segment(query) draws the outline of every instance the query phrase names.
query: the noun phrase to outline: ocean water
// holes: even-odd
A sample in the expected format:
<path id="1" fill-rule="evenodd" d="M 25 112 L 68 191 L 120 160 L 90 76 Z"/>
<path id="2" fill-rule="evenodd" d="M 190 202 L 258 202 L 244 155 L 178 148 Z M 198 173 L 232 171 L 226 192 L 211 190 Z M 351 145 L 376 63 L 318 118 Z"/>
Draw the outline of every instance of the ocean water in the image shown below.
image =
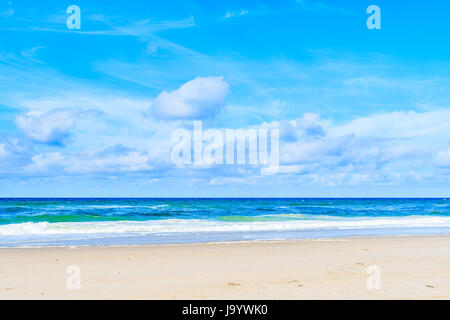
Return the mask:
<path id="1" fill-rule="evenodd" d="M 450 199 L 328 199 L 324 198 L 250 199 L 140 199 L 125 198 L 121 199 L 26 199 L 2 198 L 0 202 L 0 247 L 29 246 L 113 245 L 158 244 L 223 241 L 327 238 L 358 236 L 407 235 L 432 234 L 450 234 Z"/>

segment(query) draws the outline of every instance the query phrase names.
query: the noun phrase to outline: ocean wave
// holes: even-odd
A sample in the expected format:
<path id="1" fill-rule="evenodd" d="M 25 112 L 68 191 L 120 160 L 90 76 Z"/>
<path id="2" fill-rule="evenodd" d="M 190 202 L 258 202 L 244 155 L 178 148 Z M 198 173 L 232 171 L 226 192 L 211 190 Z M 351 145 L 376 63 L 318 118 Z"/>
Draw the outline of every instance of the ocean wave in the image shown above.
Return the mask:
<path id="1" fill-rule="evenodd" d="M 35 235 L 93 234 L 137 234 L 144 235 L 174 233 L 224 232 L 280 231 L 338 229 L 360 229 L 383 228 L 422 227 L 450 227 L 450 217 L 410 216 L 403 217 L 355 218 L 342 218 L 334 220 L 299 220 L 277 221 L 233 221 L 198 219 L 171 219 L 144 221 L 102 221 L 80 222 L 58 222 L 54 223 L 44 222 L 34 222 L 0 225 L 0 236 Z"/>

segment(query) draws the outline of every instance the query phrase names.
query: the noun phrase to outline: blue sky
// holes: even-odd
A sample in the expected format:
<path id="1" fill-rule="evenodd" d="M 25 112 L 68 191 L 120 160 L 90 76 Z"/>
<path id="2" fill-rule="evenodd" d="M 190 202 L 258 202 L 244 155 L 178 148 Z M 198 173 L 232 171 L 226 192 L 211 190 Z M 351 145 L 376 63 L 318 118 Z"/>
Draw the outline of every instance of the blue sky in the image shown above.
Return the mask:
<path id="1" fill-rule="evenodd" d="M 450 54 L 448 13 L 450 5 L 447 1 L 333 1 L 327 0 L 249 1 L 0 1 L 0 196 L 365 196 L 450 196 Z M 192 120 L 202 120 L 205 128 L 254 128 L 266 125 L 280 129 L 280 173 L 261 177 L 259 169 L 248 165 L 221 165 L 198 168 L 175 166 L 170 160 L 171 134 L 176 128 L 192 128 Z M 381 10 L 381 30 L 369 30 L 366 25 L 368 5 L 377 4 Z M 81 8 L 81 29 L 68 30 L 66 7 L 74 4 Z M 181 113 L 179 106 L 187 107 L 190 113 Z"/>

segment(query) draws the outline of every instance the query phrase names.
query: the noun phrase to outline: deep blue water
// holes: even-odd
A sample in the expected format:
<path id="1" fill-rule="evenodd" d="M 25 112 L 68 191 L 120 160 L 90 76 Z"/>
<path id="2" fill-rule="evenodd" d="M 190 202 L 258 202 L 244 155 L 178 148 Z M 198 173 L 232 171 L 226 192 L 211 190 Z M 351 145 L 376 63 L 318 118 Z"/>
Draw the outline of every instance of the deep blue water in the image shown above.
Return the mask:
<path id="1" fill-rule="evenodd" d="M 50 199 L 0 199 L 0 246 L 66 245 L 168 243 L 270 239 L 284 239 L 374 235 L 436 234 L 450 234 L 450 201 L 446 199 L 358 199 L 297 198 L 277 199 L 179 199 L 131 199 Z"/>

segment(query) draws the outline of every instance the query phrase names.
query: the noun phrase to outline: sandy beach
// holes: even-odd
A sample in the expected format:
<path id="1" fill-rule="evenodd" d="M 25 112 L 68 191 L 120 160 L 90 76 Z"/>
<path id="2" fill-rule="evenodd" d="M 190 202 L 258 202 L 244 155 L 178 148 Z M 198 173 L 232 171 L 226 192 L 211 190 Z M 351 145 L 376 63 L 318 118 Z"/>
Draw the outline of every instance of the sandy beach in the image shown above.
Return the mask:
<path id="1" fill-rule="evenodd" d="M 405 236 L 399 237 L 349 238 L 345 239 L 255 242 L 113 247 L 7 248 L 0 249 L 0 299 L 253 299 L 450 299 L 450 236 Z M 80 268 L 81 289 L 72 291 L 67 288 L 67 281 L 74 273 L 67 274 L 68 267 L 74 265 Z M 368 267 L 370 271 L 379 270 L 380 289 L 368 288 L 367 279 L 377 273 L 367 274 Z"/>

